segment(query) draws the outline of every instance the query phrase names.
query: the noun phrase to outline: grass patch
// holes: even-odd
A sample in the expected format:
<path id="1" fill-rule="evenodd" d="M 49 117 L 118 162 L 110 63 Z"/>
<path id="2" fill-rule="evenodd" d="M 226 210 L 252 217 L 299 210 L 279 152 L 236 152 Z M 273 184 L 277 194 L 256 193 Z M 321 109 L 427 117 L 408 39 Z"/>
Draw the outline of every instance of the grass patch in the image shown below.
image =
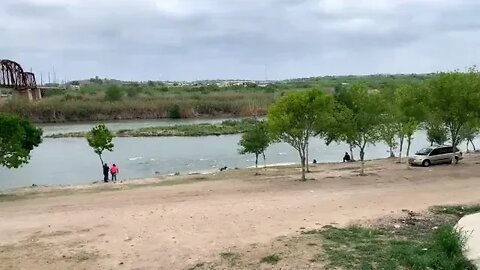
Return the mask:
<path id="1" fill-rule="evenodd" d="M 281 260 L 281 257 L 276 254 L 273 254 L 262 258 L 260 261 L 260 263 L 276 264 L 277 263 Z"/>
<path id="2" fill-rule="evenodd" d="M 480 204 L 475 204 L 477 205 L 460 205 L 440 206 L 436 206 L 431 208 L 430 211 L 436 214 L 443 214 L 452 215 L 456 217 L 460 218 L 466 215 L 472 214 L 480 212 Z"/>
<path id="3" fill-rule="evenodd" d="M 0 194 L 0 202 L 4 202 L 15 201 L 21 199 L 21 196 L 16 195 L 12 194 Z"/>
<path id="4" fill-rule="evenodd" d="M 230 252 L 223 252 L 221 254 L 220 252 L 220 256 L 222 257 L 222 259 L 230 260 L 238 256 L 237 254 Z"/>
<path id="5" fill-rule="evenodd" d="M 336 228 L 330 227 L 319 233 L 323 241 L 323 247 L 327 257 L 329 268 L 354 269 L 432 269 L 468 270 L 476 268 L 464 256 L 462 252 L 465 245 L 465 237 L 455 230 L 453 224 L 447 223 L 433 229 L 429 227 L 430 233 L 424 233 L 425 229 L 416 228 L 401 229 L 395 232 L 387 229 L 365 228 L 356 226 L 345 228 Z"/>

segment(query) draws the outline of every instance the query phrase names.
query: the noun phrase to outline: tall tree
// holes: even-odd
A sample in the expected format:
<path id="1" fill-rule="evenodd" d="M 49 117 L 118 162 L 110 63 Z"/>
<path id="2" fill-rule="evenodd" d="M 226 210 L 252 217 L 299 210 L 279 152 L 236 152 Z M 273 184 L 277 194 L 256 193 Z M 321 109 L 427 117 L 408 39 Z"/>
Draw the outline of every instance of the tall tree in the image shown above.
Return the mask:
<path id="1" fill-rule="evenodd" d="M 264 163 L 264 167 L 266 164 L 265 155 L 265 151 L 268 147 L 270 143 L 270 140 L 265 123 L 263 122 L 258 122 L 249 130 L 243 134 L 239 142 L 240 147 L 239 152 L 241 154 L 245 154 L 250 153 L 255 155 L 255 167 L 258 168 L 258 158 L 261 153 L 263 155 Z"/>
<path id="2" fill-rule="evenodd" d="M 30 152 L 42 142 L 42 130 L 34 126 L 26 120 L 16 116 L 0 113 L 0 165 L 9 168 L 18 168 L 25 164 L 27 164 L 30 159 Z"/>
<path id="3" fill-rule="evenodd" d="M 399 162 L 401 162 L 404 143 L 405 138 L 407 141 L 407 147 L 406 156 L 410 155 L 410 148 L 413 137 L 413 135 L 425 118 L 425 110 L 424 101 L 425 93 L 423 85 L 404 84 L 395 90 L 394 99 L 394 106 L 395 114 L 397 119 L 399 143 Z"/>
<path id="4" fill-rule="evenodd" d="M 100 124 L 93 128 L 87 135 L 87 140 L 90 146 L 99 157 L 102 167 L 104 163 L 102 155 L 105 150 L 112 152 L 114 145 L 112 142 L 113 138 L 113 134 L 104 124 Z"/>
<path id="5" fill-rule="evenodd" d="M 399 127 L 398 129 L 398 124 L 395 122 L 396 120 L 393 115 L 386 115 L 384 122 L 380 126 L 380 137 L 383 142 L 389 147 L 390 158 L 395 158 L 395 154 L 394 150 L 397 146 L 396 137 L 398 133 Z"/>
<path id="6" fill-rule="evenodd" d="M 333 98 L 324 94 L 322 91 L 316 90 L 302 92 L 291 92 L 285 95 L 272 105 L 268 112 L 267 122 L 269 131 L 273 138 L 281 140 L 289 144 L 297 150 L 300 158 L 302 170 L 302 181 L 306 180 L 305 176 L 307 157 L 307 150 L 309 139 L 313 136 L 317 135 L 321 137 L 325 136 L 327 127 L 331 125 L 333 109 Z"/>
<path id="7" fill-rule="evenodd" d="M 473 141 L 480 134 L 480 130 L 478 121 L 474 121 L 476 122 L 470 122 L 465 125 L 461 130 L 460 132 L 460 136 L 462 141 L 466 141 L 467 152 L 469 152 L 469 145 L 471 144 L 474 152 L 476 151 L 476 147 Z"/>
<path id="8" fill-rule="evenodd" d="M 463 140 L 461 132 L 463 128 L 466 128 L 468 124 L 477 121 L 479 115 L 480 105 L 480 75 L 475 69 L 470 69 L 466 72 L 458 72 L 438 73 L 429 83 L 429 95 L 428 104 L 430 117 L 436 120 L 447 128 L 453 149 Z"/>
<path id="9" fill-rule="evenodd" d="M 369 90 L 367 86 L 363 84 L 354 84 L 347 90 L 337 96 L 337 108 L 334 115 L 336 119 L 335 124 L 330 127 L 327 136 L 327 142 L 334 141 L 341 141 L 351 143 L 360 149 L 361 173 L 363 176 L 365 169 L 365 149 L 367 145 L 372 144 L 372 145 L 381 140 L 381 130 L 382 126 L 385 122 L 385 112 L 386 114 L 385 104 L 380 94 L 376 91 Z"/>

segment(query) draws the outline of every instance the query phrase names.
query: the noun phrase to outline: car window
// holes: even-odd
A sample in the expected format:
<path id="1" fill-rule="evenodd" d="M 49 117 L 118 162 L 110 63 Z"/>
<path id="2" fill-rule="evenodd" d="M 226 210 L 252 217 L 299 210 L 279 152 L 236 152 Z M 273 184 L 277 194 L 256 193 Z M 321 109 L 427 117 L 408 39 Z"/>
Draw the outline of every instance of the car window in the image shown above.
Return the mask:
<path id="1" fill-rule="evenodd" d="M 429 156 L 439 155 L 440 153 L 440 148 L 436 149 L 434 149 L 430 154 Z"/>
<path id="2" fill-rule="evenodd" d="M 423 148 L 415 153 L 417 155 L 428 155 L 432 150 L 432 148 L 430 148 L 426 147 L 428 148 Z"/>
<path id="3" fill-rule="evenodd" d="M 452 147 L 445 147 L 440 149 L 438 150 L 440 150 L 440 154 L 445 154 L 452 153 Z"/>

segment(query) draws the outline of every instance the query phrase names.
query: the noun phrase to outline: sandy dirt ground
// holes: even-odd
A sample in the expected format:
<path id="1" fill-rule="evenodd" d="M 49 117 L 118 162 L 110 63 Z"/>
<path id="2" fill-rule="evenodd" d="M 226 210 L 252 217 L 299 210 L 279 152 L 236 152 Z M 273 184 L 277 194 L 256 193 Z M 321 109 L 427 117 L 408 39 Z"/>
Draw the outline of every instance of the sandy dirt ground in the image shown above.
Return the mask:
<path id="1" fill-rule="evenodd" d="M 216 260 L 222 252 L 232 249 L 247 249 L 253 245 L 264 245 L 279 237 L 296 235 L 300 228 L 318 228 L 330 224 L 345 225 L 354 221 L 368 220 L 399 213 L 404 209 L 419 211 L 438 204 L 480 203 L 480 155 L 470 155 L 460 164 L 407 169 L 406 164 L 396 164 L 392 159 L 367 162 L 367 176 L 358 176 L 358 163 L 340 164 L 319 164 L 312 166 L 306 182 L 298 182 L 300 170 L 294 167 L 278 167 L 258 170 L 258 176 L 255 170 L 233 170 L 207 176 L 180 176 L 172 180 L 185 183 L 176 186 L 162 179 L 152 179 L 134 184 L 100 184 L 83 187 L 61 188 L 33 188 L 0 195 L 0 269 L 188 269 L 200 263 Z"/>

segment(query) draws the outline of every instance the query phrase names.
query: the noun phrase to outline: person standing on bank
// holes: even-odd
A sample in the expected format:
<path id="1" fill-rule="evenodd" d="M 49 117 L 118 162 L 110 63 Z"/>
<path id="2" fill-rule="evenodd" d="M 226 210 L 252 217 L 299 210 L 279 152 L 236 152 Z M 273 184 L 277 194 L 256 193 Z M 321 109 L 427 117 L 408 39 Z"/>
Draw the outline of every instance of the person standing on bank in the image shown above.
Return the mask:
<path id="1" fill-rule="evenodd" d="M 109 167 L 106 162 L 103 166 L 103 172 L 104 178 L 104 182 L 107 183 L 109 179 Z"/>
<path id="2" fill-rule="evenodd" d="M 110 167 L 110 172 L 112 176 L 112 181 L 115 182 L 117 181 L 117 175 L 119 172 L 119 170 L 117 166 L 115 165 L 117 164 L 113 164 L 111 168 Z"/>

